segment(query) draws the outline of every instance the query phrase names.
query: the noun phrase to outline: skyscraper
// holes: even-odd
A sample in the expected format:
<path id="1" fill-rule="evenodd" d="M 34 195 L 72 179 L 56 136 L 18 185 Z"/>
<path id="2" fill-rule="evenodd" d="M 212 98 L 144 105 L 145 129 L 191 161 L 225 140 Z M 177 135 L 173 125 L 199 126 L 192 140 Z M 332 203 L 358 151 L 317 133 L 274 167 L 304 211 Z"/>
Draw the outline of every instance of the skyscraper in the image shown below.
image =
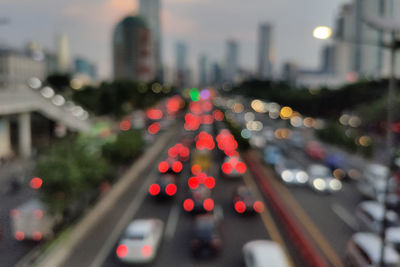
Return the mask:
<path id="1" fill-rule="evenodd" d="M 139 17 L 128 16 L 121 21 L 115 28 L 113 38 L 113 56 L 114 78 L 117 79 L 129 79 L 144 82 L 154 79 L 155 73 L 155 69 L 154 56 L 151 47 L 151 37 L 149 29 L 144 20 Z"/>
<path id="2" fill-rule="evenodd" d="M 183 87 L 187 86 L 187 81 L 188 77 L 187 76 L 188 72 L 187 57 L 187 47 L 185 43 L 180 41 L 176 43 L 176 62 L 175 66 L 176 74 L 175 81 L 176 79 L 176 85 L 179 87 Z"/>
<path id="3" fill-rule="evenodd" d="M 162 80 L 163 73 L 162 68 L 162 42 L 161 31 L 160 15 L 161 5 L 160 0 L 140 0 L 139 7 L 139 16 L 146 20 L 146 21 L 151 33 L 153 54 L 154 54 L 156 67 L 157 72 L 156 75 L 158 79 Z"/>
<path id="4" fill-rule="evenodd" d="M 273 65 L 274 55 L 272 43 L 272 26 L 266 23 L 259 26 L 258 55 L 257 61 L 258 63 L 258 75 L 260 79 L 271 79 L 273 75 Z"/>
<path id="5" fill-rule="evenodd" d="M 208 70 L 207 65 L 208 63 L 207 58 L 205 55 L 201 55 L 199 58 L 199 85 L 200 87 L 204 87 L 208 85 Z"/>
<path id="6" fill-rule="evenodd" d="M 59 34 L 56 41 L 57 43 L 56 56 L 57 54 L 57 71 L 61 73 L 68 73 L 71 69 L 71 62 L 69 44 L 68 36 L 65 34 Z"/>
<path id="7" fill-rule="evenodd" d="M 225 73 L 224 77 L 226 81 L 231 83 L 234 82 L 236 77 L 238 73 L 238 44 L 236 40 L 230 39 L 232 40 L 228 40 L 226 45 L 227 51 L 225 62 Z"/>

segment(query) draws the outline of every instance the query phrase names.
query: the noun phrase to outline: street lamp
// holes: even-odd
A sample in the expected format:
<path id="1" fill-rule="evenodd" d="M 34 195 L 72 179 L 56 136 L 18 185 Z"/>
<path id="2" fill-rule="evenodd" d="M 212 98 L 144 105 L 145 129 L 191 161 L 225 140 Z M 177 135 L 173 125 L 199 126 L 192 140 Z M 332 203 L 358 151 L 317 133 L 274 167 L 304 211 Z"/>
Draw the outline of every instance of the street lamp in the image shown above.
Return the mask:
<path id="1" fill-rule="evenodd" d="M 391 168 L 394 155 L 392 128 L 393 114 L 393 101 L 396 83 L 395 76 L 396 52 L 400 47 L 400 41 L 395 37 L 400 31 L 400 21 L 396 21 L 392 19 L 377 17 L 364 16 L 363 19 L 365 23 L 374 29 L 390 33 L 392 38 L 390 43 L 382 44 L 386 47 L 390 49 L 390 71 L 389 86 L 387 96 L 387 108 L 386 143 L 388 155 L 387 156 L 387 164 Z M 386 221 L 389 182 L 392 173 L 389 172 L 386 182 L 385 190 L 383 200 L 384 211 L 383 216 L 383 221 L 380 234 L 382 242 L 380 254 L 380 266 L 384 266 L 386 236 L 387 220 Z"/>

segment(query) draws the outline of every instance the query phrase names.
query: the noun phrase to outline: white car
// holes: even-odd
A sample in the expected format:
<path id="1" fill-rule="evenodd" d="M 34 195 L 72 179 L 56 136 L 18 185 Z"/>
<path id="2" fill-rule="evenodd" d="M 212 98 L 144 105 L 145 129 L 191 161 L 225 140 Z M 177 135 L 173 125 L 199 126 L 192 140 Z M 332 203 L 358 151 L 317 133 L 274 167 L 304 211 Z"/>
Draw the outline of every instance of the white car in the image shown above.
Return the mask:
<path id="1" fill-rule="evenodd" d="M 355 233 L 347 244 L 346 253 L 346 261 L 350 266 L 361 267 L 376 267 L 380 266 L 380 251 L 382 243 L 380 238 L 378 235 L 371 233 Z M 390 245 L 385 245 L 384 262 L 384 267 L 398 267 L 400 260 L 400 256 L 394 248 Z"/>
<path id="2" fill-rule="evenodd" d="M 363 176 L 358 180 L 357 187 L 361 194 L 367 198 L 377 200 L 383 203 L 383 199 L 386 188 L 386 183 L 389 173 L 389 168 L 383 165 L 379 164 L 368 164 L 363 172 Z M 398 198 L 394 191 L 396 188 L 396 180 L 390 177 L 389 182 L 389 190 L 387 199 L 389 204 L 397 204 Z"/>
<path id="3" fill-rule="evenodd" d="M 288 262 L 285 254 L 282 248 L 276 243 L 272 241 L 266 240 L 256 240 L 248 242 L 244 245 L 242 250 L 243 252 L 244 260 L 246 267 L 286 267 L 290 266 Z"/>
<path id="4" fill-rule="evenodd" d="M 162 221 L 158 219 L 139 219 L 130 223 L 125 231 L 125 232 L 117 247 L 116 252 L 117 257 L 123 262 L 128 263 L 148 263 L 153 261 L 155 257 L 162 238 L 164 225 Z"/>
<path id="5" fill-rule="evenodd" d="M 356 209 L 356 217 L 359 227 L 359 231 L 366 231 L 373 232 L 378 234 L 380 233 L 383 219 L 384 208 L 382 204 L 378 202 L 374 201 L 364 201 L 359 204 Z M 387 222 L 389 227 L 399 226 L 399 216 L 394 211 L 388 210 L 386 214 Z"/>
<path id="6" fill-rule="evenodd" d="M 314 164 L 310 165 L 307 171 L 309 178 L 309 186 L 316 191 L 330 193 L 339 191 L 342 189 L 342 185 L 341 181 L 333 177 L 331 170 L 327 167 L 323 165 L 319 164 Z"/>

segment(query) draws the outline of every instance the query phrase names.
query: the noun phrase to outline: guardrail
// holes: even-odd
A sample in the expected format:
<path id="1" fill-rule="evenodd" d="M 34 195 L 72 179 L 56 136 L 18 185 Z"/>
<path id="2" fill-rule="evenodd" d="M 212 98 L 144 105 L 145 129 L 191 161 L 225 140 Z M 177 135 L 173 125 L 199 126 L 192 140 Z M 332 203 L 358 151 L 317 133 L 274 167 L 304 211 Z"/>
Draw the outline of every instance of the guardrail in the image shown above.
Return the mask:
<path id="1" fill-rule="evenodd" d="M 257 180 L 264 194 L 271 206 L 278 216 L 279 219 L 282 223 L 286 232 L 295 246 L 296 251 L 300 252 L 301 257 L 308 266 L 313 267 L 328 267 L 330 266 L 325 259 L 321 256 L 319 252 L 309 239 L 302 231 L 300 226 L 290 213 L 287 208 L 277 194 L 273 187 L 269 184 L 262 171 L 258 165 L 257 160 L 251 152 L 244 153 L 244 158 L 249 168 L 253 175 Z"/>

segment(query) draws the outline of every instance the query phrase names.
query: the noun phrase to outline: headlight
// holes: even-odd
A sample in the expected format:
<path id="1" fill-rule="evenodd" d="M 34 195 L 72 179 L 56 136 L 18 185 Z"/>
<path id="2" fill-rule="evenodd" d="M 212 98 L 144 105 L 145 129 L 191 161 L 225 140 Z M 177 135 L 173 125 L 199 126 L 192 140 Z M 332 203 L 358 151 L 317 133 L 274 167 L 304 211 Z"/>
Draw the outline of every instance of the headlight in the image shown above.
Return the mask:
<path id="1" fill-rule="evenodd" d="M 318 191 L 322 191 L 326 190 L 327 185 L 325 181 L 322 179 L 320 178 L 318 178 L 314 180 L 313 183 L 314 188 L 318 190 Z"/>
<path id="2" fill-rule="evenodd" d="M 341 189 L 342 189 L 342 184 L 339 180 L 335 179 L 334 179 L 330 181 L 329 184 L 330 188 L 335 191 L 337 191 Z"/>
<path id="3" fill-rule="evenodd" d="M 309 177 L 308 177 L 307 173 L 304 172 L 304 171 L 300 171 L 296 173 L 296 180 L 300 183 L 306 183 L 308 181 Z"/>
<path id="4" fill-rule="evenodd" d="M 281 174 L 282 179 L 286 182 L 292 182 L 294 178 L 294 176 L 292 172 L 288 170 L 284 170 Z"/>

